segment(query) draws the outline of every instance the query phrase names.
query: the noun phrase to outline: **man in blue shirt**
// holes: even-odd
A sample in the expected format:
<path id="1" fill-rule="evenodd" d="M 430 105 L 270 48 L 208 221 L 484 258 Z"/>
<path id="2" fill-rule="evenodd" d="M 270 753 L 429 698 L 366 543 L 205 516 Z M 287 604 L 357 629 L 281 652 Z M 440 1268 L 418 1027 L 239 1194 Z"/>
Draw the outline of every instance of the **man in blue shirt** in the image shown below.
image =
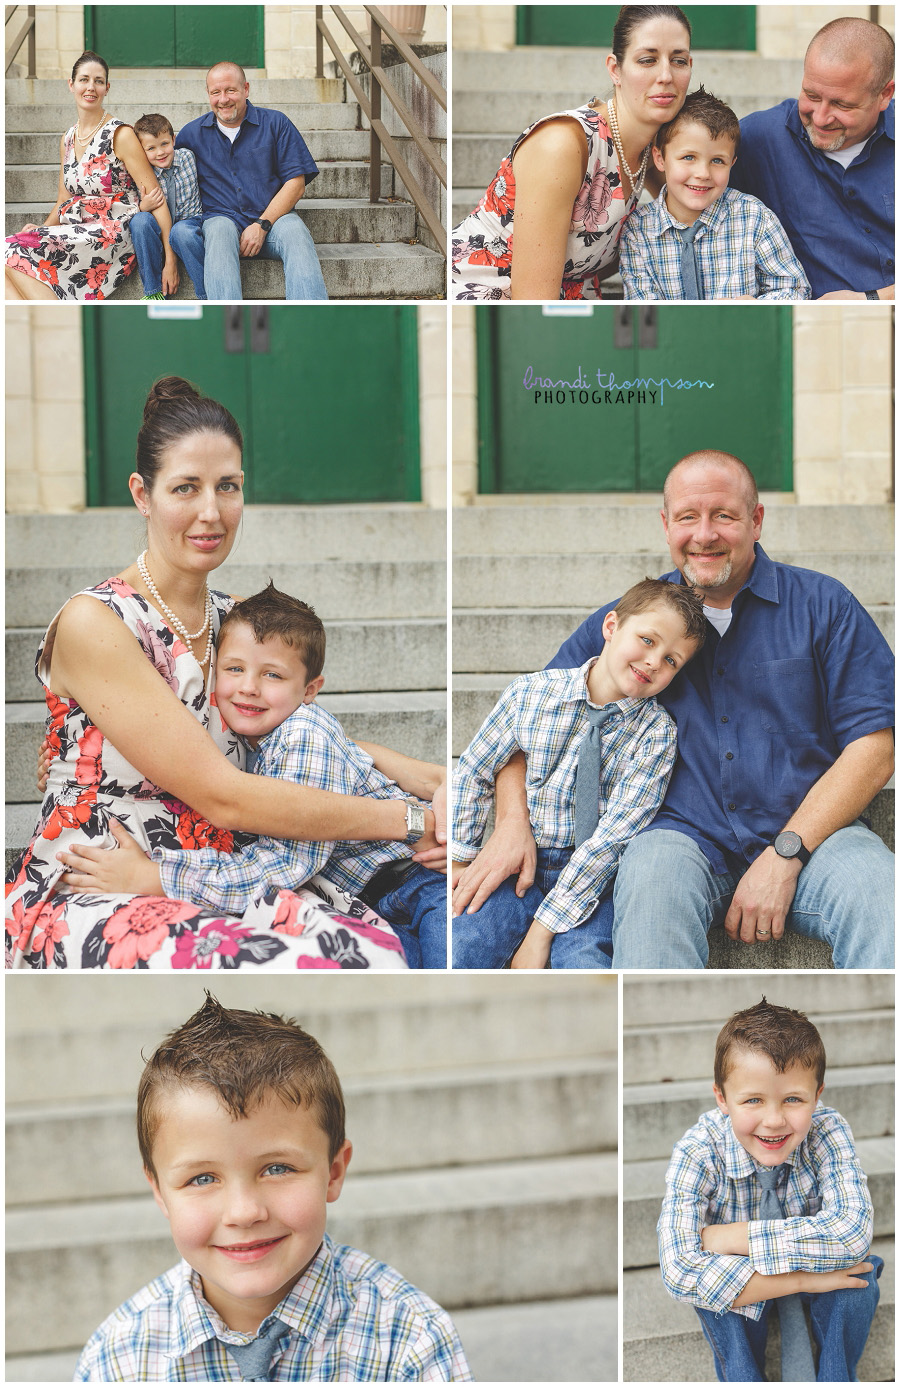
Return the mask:
<path id="1" fill-rule="evenodd" d="M 815 35 L 806 54 L 800 100 L 789 99 L 766 111 L 755 112 L 741 120 L 741 148 L 731 176 L 731 186 L 760 199 L 779 219 L 809 280 L 814 298 L 894 299 L 894 43 L 885 29 L 867 20 L 847 17 L 833 20 Z"/>
<path id="2" fill-rule="evenodd" d="M 206 83 L 211 112 L 188 123 L 178 134 L 176 146 L 191 150 L 195 156 L 202 202 L 206 292 L 209 300 L 241 300 L 240 258 L 281 259 L 284 267 L 287 300 L 325 300 L 327 293 L 312 237 L 294 208 L 318 170 L 300 133 L 281 112 L 254 107 L 248 100 L 249 88 L 243 69 L 235 63 L 221 62 L 209 70 Z"/>
<path id="3" fill-rule="evenodd" d="M 785 926 L 830 943 L 837 968 L 893 968 L 893 856 L 873 832 L 856 820 L 893 772 L 893 665 L 889 648 L 870 617 L 845 587 L 827 576 L 771 561 L 758 543 L 764 516 L 752 474 L 738 458 L 720 452 L 699 452 L 682 459 L 666 478 L 663 523 L 675 570 L 664 577 L 700 588 L 710 629 L 703 649 L 659 698 L 678 724 L 678 756 L 665 801 L 651 826 L 631 840 L 621 860 L 614 894 L 613 967 L 704 968 L 708 957 L 707 930 L 716 922 L 745 944 L 781 938 Z M 497 775 L 497 829 L 489 847 L 454 890 L 454 911 L 479 904 L 498 883 L 531 861 L 521 823 L 525 768 L 514 759 Z M 549 668 L 573 668 L 603 648 L 602 622 L 613 603 L 589 617 L 551 660 Z M 520 895 L 530 883 L 527 869 L 516 887 Z"/>

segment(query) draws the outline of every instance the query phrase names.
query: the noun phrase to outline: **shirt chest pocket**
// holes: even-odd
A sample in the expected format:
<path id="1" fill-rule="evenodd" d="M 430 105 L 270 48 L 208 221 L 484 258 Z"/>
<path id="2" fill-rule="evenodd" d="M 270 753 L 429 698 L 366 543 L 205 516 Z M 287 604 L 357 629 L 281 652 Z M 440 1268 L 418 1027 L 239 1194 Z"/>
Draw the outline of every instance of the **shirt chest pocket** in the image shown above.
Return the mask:
<path id="1" fill-rule="evenodd" d="M 762 732 L 780 734 L 805 734 L 818 732 L 822 726 L 821 702 L 814 661 L 808 658 L 758 662 L 755 667 L 754 686 L 756 713 Z"/>

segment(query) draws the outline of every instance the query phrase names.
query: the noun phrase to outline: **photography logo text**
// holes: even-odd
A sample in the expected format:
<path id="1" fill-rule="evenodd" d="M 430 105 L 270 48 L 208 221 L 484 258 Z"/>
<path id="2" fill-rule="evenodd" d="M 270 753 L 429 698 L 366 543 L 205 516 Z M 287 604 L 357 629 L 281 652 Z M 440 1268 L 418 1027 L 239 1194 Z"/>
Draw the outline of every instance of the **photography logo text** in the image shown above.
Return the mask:
<path id="1" fill-rule="evenodd" d="M 572 379 L 559 379 L 542 375 L 529 365 L 525 371 L 522 386 L 532 394 L 533 403 L 539 405 L 589 404 L 600 405 L 664 406 L 667 390 L 687 391 L 701 389 L 715 389 L 714 383 L 702 380 L 638 378 L 618 381 L 614 372 L 598 369 L 592 374 L 580 365 Z"/>

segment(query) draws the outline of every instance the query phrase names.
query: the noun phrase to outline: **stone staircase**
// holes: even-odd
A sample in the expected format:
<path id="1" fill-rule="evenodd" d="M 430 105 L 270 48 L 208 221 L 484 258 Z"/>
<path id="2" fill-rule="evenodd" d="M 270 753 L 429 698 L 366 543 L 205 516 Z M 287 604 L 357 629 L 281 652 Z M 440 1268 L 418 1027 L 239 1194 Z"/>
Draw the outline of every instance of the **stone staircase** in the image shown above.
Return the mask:
<path id="1" fill-rule="evenodd" d="M 616 984 L 599 977 L 564 977 L 549 989 L 542 978 L 421 976 L 411 989 L 384 975 L 332 979 L 218 978 L 214 991 L 222 1004 L 294 1014 L 321 1041 L 343 1078 L 354 1157 L 345 1190 L 327 1217 L 331 1235 L 383 1258 L 452 1312 L 478 1381 L 614 1380 L 616 1376 L 617 1096 Z M 203 1001 L 202 980 L 185 977 L 179 986 L 124 974 L 115 987 L 100 986 L 100 978 L 43 976 L 9 986 L 7 1000 L 8 1274 L 7 1381 L 70 1381 L 78 1350 L 114 1306 L 177 1260 L 168 1233 L 143 1179 L 134 1132 L 134 1096 L 144 1054 Z"/>
<path id="2" fill-rule="evenodd" d="M 369 205 L 369 132 L 363 129 L 360 108 L 348 95 L 344 81 L 333 78 L 266 79 L 250 75 L 252 102 L 283 111 L 298 127 L 321 171 L 297 207 L 316 245 L 330 299 L 416 299 L 445 297 L 445 263 L 442 256 L 418 241 L 417 214 L 392 166 L 383 154 L 380 204 Z M 59 162 L 59 137 L 72 123 L 72 107 L 60 99 L 66 92 L 61 80 L 11 78 L 6 80 L 6 235 L 13 234 L 29 221 L 42 222 L 56 200 Z M 162 111 L 177 130 L 209 109 L 203 98 L 203 73 L 192 72 L 175 76 L 116 78 L 110 113 L 130 124 L 146 111 Z M 280 262 L 248 260 L 240 264 L 244 299 L 284 299 L 284 277 Z M 140 298 L 143 291 L 137 271 L 115 292 L 115 300 Z M 191 282 L 183 275 L 176 299 L 194 299 Z"/>
<path id="3" fill-rule="evenodd" d="M 504 52 L 455 51 L 453 63 L 453 179 L 452 222 L 454 226 L 474 208 L 518 134 L 540 117 L 581 106 L 597 95 L 603 100 L 612 89 L 605 65 L 608 49 L 527 46 Z M 763 59 L 751 54 L 695 51 L 691 90 L 701 84 L 731 106 L 739 117 L 774 105 L 799 91 L 802 61 Z"/>
<path id="4" fill-rule="evenodd" d="M 278 587 L 310 601 L 326 624 L 328 644 L 322 705 L 339 717 L 351 737 L 380 743 L 439 764 L 446 760 L 446 513 L 409 504 L 353 506 L 248 506 L 244 511 L 243 534 L 227 564 L 215 573 L 214 586 L 243 596 L 263 588 L 270 576 Z M 70 595 L 125 568 L 142 549 L 143 528 L 133 508 L 108 508 L 72 515 L 8 516 L 6 528 L 6 741 L 7 855 L 27 845 L 37 815 L 36 762 L 45 722 L 45 704 L 33 671 L 35 654 L 45 627 Z"/>
<path id="5" fill-rule="evenodd" d="M 659 512 L 662 498 L 589 496 L 570 499 L 490 503 L 453 511 L 453 757 L 461 754 L 509 681 L 517 674 L 542 668 L 565 640 L 591 612 L 639 580 L 671 570 L 672 561 L 664 545 Z M 827 573 L 849 586 L 889 640 L 893 643 L 894 593 L 893 510 L 891 506 L 818 507 L 768 504 L 762 540 L 770 558 Z M 789 934 L 785 940 L 748 949 L 727 939 L 722 928 L 710 931 L 710 968 L 802 968 L 831 966 L 831 951 L 824 945 Z M 878 794 L 866 814 L 873 826 L 893 850 L 893 787 Z"/>
<path id="6" fill-rule="evenodd" d="M 729 1015 L 766 997 L 771 1001 L 804 1010 L 820 1030 L 829 1061 L 823 1102 L 836 1108 L 850 1124 L 875 1207 L 875 1237 L 872 1250 L 885 1259 L 880 1302 L 859 1371 L 859 1381 L 893 1381 L 894 1345 L 894 980 L 891 975 L 792 975 L 786 988 L 780 975 L 719 978 L 713 988 L 705 977 L 624 978 L 623 1047 L 623 1173 L 624 1381 L 709 1382 L 713 1376 L 712 1356 L 691 1306 L 671 1299 L 661 1283 L 655 1229 L 665 1191 L 665 1171 L 675 1143 L 714 1101 L 711 1089 L 715 1037 Z M 778 1362 L 769 1339 L 769 1380 L 780 1381 Z"/>

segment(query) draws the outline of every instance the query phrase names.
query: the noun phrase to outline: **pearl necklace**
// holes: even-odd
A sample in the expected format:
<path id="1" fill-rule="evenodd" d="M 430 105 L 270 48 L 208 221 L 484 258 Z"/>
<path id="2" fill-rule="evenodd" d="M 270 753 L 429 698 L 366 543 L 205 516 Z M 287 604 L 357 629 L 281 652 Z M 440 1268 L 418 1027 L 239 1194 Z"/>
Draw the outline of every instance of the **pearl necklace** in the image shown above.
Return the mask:
<path id="1" fill-rule="evenodd" d="M 632 172 L 626 160 L 619 130 L 616 112 L 616 99 L 614 95 L 607 104 L 608 122 L 620 165 L 620 170 L 626 174 L 631 182 L 633 195 L 638 198 L 642 190 L 650 153 L 650 143 L 644 148 L 642 161 L 636 174 Z"/>
<path id="2" fill-rule="evenodd" d="M 76 121 L 75 133 L 75 137 L 79 143 L 86 145 L 97 131 L 105 124 L 107 118 L 104 114 L 101 120 L 92 129 L 87 136 L 80 135 L 80 119 Z"/>
<path id="3" fill-rule="evenodd" d="M 142 580 L 158 606 L 176 632 L 189 646 L 208 632 L 205 652 L 199 663 L 204 666 L 210 658 L 214 641 L 212 619 L 213 607 L 211 595 L 207 584 L 205 599 L 205 621 L 196 633 L 189 633 L 185 625 L 171 610 L 162 598 L 149 573 L 146 563 L 146 550 L 137 558 L 137 567 Z"/>

